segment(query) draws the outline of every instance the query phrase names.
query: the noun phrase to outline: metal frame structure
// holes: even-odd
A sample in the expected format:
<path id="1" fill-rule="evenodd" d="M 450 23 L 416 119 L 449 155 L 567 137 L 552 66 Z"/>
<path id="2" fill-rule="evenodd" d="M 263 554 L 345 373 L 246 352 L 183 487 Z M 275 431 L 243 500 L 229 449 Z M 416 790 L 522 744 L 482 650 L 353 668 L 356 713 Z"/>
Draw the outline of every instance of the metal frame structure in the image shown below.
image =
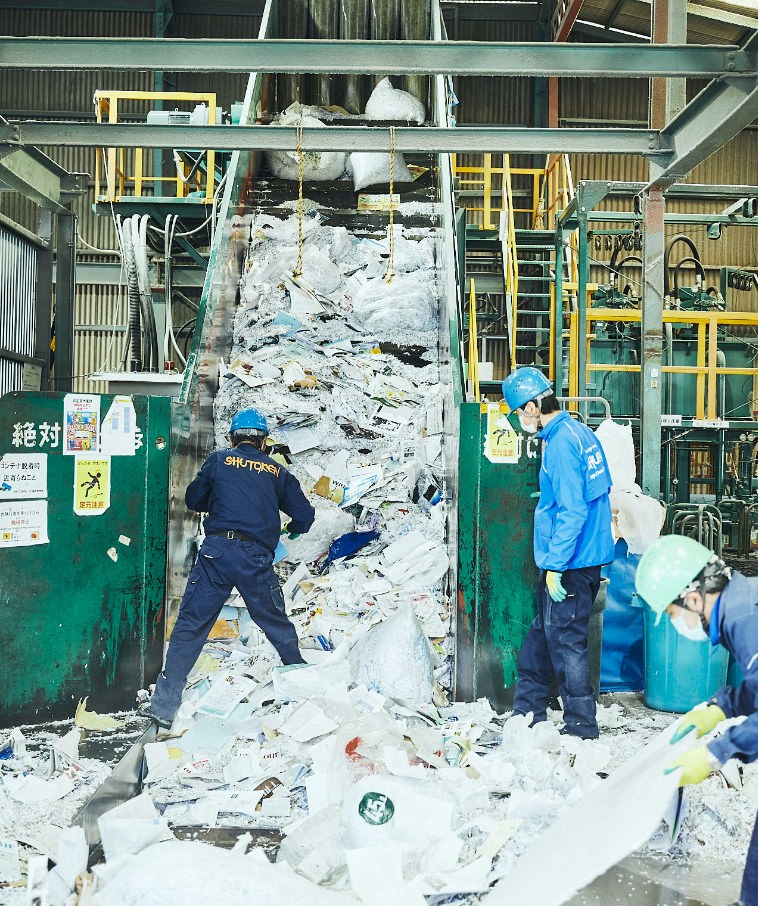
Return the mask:
<path id="1" fill-rule="evenodd" d="M 713 78 L 734 75 L 756 78 L 758 66 L 754 47 L 742 48 L 735 45 L 669 45 L 585 44 L 578 56 L 575 45 L 543 42 L 413 41 L 365 41 L 302 39 L 201 39 L 135 38 L 0 37 L 0 69 L 71 70 L 103 70 L 103 62 L 108 61 L 108 68 L 121 71 L 167 70 L 174 72 L 249 72 L 252 64 L 260 73 L 376 74 L 390 72 L 394 74 L 633 78 L 672 77 Z"/>
<path id="2" fill-rule="evenodd" d="M 33 355 L 28 362 L 41 367 L 40 386 L 44 391 L 50 387 L 51 354 L 49 328 L 52 317 L 53 262 L 52 255 L 53 217 L 56 218 L 56 256 L 57 260 L 56 299 L 55 390 L 73 390 L 76 230 L 76 219 L 71 207 L 73 200 L 86 191 L 86 174 L 70 173 L 37 148 L 0 144 L 0 189 L 8 189 L 24 195 L 40 207 L 38 236 L 31 236 L 16 224 L 6 222 L 7 226 L 26 236 L 39 246 L 37 261 L 37 290 L 35 298 L 35 321 L 37 325 Z"/>

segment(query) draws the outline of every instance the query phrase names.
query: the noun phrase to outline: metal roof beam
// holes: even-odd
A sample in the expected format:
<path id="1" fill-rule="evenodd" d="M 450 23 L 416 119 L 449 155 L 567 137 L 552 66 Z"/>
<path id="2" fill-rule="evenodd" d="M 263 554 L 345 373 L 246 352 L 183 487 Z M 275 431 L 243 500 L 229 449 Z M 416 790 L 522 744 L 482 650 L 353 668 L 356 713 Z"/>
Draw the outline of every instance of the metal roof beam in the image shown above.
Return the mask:
<path id="1" fill-rule="evenodd" d="M 26 148 L 7 146 L 0 146 L 0 190 L 10 190 L 20 193 L 45 209 L 58 213 L 68 212 L 63 203 L 82 190 L 79 174 L 71 174 L 61 168 L 35 148 Z"/>
<path id="2" fill-rule="evenodd" d="M 296 128 L 287 126 L 223 126 L 170 126 L 139 124 L 103 124 L 23 121 L 19 123 L 0 124 L 0 145 L 85 146 L 150 148 L 212 148 L 218 150 L 241 150 L 254 149 L 293 150 L 297 145 Z M 657 157 L 666 163 L 671 151 L 655 131 L 636 129 L 536 129 L 500 126 L 482 127 L 395 127 L 395 148 L 402 152 L 435 152 L 584 153 L 595 152 L 633 154 Z M 389 151 L 391 140 L 389 127 L 334 126 L 330 128 L 304 128 L 302 134 L 302 150 Z"/>
<path id="3" fill-rule="evenodd" d="M 662 169 L 651 171 L 650 186 L 668 186 L 685 177 L 698 165 L 737 135 L 758 117 L 758 79 L 741 77 L 714 81 L 680 112 L 660 134 L 662 138 L 674 152 L 672 158 Z"/>
<path id="4" fill-rule="evenodd" d="M 525 43 L 398 41 L 354 41 L 251 39 L 247 40 L 128 38 L 0 37 L 0 69 L 69 70 L 99 70 L 140 71 L 155 69 L 177 72 L 250 72 L 348 73 L 361 74 L 371 73 L 583 77 L 627 78 L 632 77 L 716 77 L 726 74 L 755 74 L 758 66 L 755 53 L 749 53 L 735 46 L 594 44 L 582 46 L 580 54 L 573 45 L 539 42 Z"/>

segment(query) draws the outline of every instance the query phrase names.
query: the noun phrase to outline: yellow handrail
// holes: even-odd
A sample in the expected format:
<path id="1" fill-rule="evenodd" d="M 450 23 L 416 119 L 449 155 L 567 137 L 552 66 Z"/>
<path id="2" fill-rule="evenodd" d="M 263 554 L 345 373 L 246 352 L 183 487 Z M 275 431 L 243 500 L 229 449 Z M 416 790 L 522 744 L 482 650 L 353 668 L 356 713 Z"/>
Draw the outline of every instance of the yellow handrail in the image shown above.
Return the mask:
<path id="1" fill-rule="evenodd" d="M 127 148 L 97 148 L 95 167 L 95 201 L 100 202 L 119 202 L 125 197 L 142 197 L 147 183 L 151 189 L 150 195 L 159 195 L 158 184 L 167 183 L 174 185 L 174 198 L 186 198 L 190 191 L 201 192 L 200 202 L 204 204 L 211 204 L 215 193 L 215 150 L 205 148 L 207 154 L 205 172 L 199 168 L 190 181 L 188 168 L 182 163 L 177 165 L 176 174 L 166 177 L 162 173 L 148 174 L 144 168 L 144 149 L 137 148 L 129 155 L 130 161 L 127 165 Z M 216 93 L 134 91 L 130 90 L 100 90 L 95 92 L 94 98 L 97 122 L 118 123 L 123 115 L 123 102 L 156 101 L 205 103 L 208 109 L 208 122 L 215 125 L 217 113 Z M 133 167 L 133 173 L 128 173 L 128 166 Z"/>
<path id="2" fill-rule="evenodd" d="M 501 216 L 506 222 L 506 236 L 501 235 L 502 257 L 505 281 L 506 305 L 510 305 L 511 319 L 509 334 L 510 338 L 510 369 L 516 368 L 517 325 L 518 319 L 518 282 L 519 284 L 517 257 L 515 222 L 513 203 L 511 173 L 508 155 L 504 155 L 503 178 L 503 204 L 504 210 Z"/>
<path id="3" fill-rule="evenodd" d="M 661 367 L 662 373 L 692 375 L 696 377 L 696 418 L 714 420 L 718 418 L 717 405 L 718 392 L 717 379 L 723 375 L 758 375 L 758 367 L 747 368 L 719 366 L 717 356 L 718 327 L 726 325 L 758 326 L 758 314 L 749 312 L 695 311 L 668 310 L 663 313 L 663 323 L 697 326 L 697 339 L 696 366 L 665 365 Z M 640 323 L 642 318 L 641 310 L 596 308 L 587 310 L 587 327 L 593 322 L 615 322 Z M 639 373 L 641 365 L 632 365 L 591 363 L 591 342 L 596 336 L 588 330 L 585 340 L 587 353 L 586 358 L 586 369 L 588 380 L 590 372 L 626 372 Z M 570 375 L 578 385 L 578 354 L 579 350 L 578 321 L 576 313 L 572 313 L 570 335 Z"/>
<path id="4" fill-rule="evenodd" d="M 479 373 L 478 365 L 479 361 L 477 327 L 476 295 L 474 278 L 470 278 L 469 309 L 469 329 L 468 352 L 468 377 L 472 394 L 475 402 L 480 402 Z"/>

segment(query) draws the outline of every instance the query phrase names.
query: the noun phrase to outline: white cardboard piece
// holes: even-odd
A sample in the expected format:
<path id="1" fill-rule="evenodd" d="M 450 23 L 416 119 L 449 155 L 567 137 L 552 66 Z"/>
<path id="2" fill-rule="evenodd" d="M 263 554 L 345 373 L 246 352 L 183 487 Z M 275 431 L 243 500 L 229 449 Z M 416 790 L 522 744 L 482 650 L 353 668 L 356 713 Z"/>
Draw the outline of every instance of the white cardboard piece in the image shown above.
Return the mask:
<path id="1" fill-rule="evenodd" d="M 560 906 L 595 879 L 645 843 L 655 831 L 677 789 L 681 771 L 664 774 L 664 767 L 693 742 L 686 737 L 674 746 L 669 743 L 677 724 L 673 724 L 621 768 L 560 816 L 519 860 L 513 871 L 499 882 L 487 899 L 488 906 Z"/>

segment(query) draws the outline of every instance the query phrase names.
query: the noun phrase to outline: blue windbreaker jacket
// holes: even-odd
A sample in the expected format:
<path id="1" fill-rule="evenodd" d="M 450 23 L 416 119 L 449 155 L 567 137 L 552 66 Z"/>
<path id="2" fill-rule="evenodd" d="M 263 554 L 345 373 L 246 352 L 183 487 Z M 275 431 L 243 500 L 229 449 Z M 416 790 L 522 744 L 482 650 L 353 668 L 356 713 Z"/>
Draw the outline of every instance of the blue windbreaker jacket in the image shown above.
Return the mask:
<path id="1" fill-rule="evenodd" d="M 609 499 L 610 473 L 603 451 L 593 432 L 566 412 L 559 412 L 538 435 L 543 440 L 542 459 L 539 477 L 540 497 L 534 518 L 534 558 L 539 569 L 559 572 L 610 563 L 614 557 L 614 544 L 611 527 L 612 517 Z"/>
<path id="2" fill-rule="evenodd" d="M 728 729 L 707 746 L 722 763 L 731 758 L 737 758 L 744 762 L 751 762 L 758 759 L 758 578 L 748 578 L 735 571 L 731 580 L 721 595 L 718 607 L 719 633 L 718 641 L 734 655 L 744 675 L 744 681 L 736 688 L 726 687 L 716 693 L 715 700 L 728 717 L 747 716 L 745 721 Z"/>
<path id="3" fill-rule="evenodd" d="M 236 448 L 216 451 L 207 458 L 197 476 L 188 486 L 185 495 L 185 502 L 190 509 L 208 513 L 204 523 L 205 534 L 237 530 L 245 533 L 273 552 L 276 548 L 281 531 L 280 509 L 292 518 L 288 528 L 291 533 L 306 533 L 313 523 L 315 514 L 296 478 L 277 462 L 251 445 L 244 444 Z"/>

